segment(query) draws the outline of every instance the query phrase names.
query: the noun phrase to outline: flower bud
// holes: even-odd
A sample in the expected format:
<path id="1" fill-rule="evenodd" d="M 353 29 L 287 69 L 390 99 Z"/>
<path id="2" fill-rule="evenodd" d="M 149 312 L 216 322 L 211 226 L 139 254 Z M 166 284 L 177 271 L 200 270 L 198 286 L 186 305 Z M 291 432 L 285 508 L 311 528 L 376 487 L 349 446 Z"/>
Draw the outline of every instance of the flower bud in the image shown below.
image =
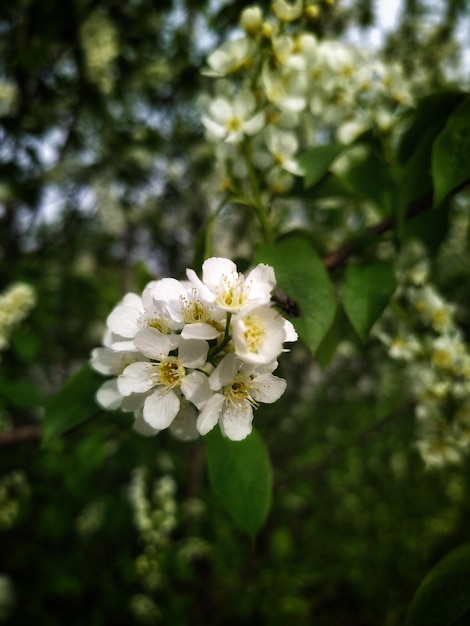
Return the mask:
<path id="1" fill-rule="evenodd" d="M 274 0 L 271 7 L 273 12 L 276 16 L 281 22 L 290 22 L 295 20 L 299 18 L 302 14 L 303 4 L 302 0 L 296 0 L 294 4 L 290 3 L 285 0 Z"/>
<path id="2" fill-rule="evenodd" d="M 263 19 L 261 8 L 258 6 L 252 6 L 244 9 L 241 15 L 240 20 L 240 25 L 245 32 L 249 36 L 255 36 L 261 32 L 262 26 L 262 17 Z"/>

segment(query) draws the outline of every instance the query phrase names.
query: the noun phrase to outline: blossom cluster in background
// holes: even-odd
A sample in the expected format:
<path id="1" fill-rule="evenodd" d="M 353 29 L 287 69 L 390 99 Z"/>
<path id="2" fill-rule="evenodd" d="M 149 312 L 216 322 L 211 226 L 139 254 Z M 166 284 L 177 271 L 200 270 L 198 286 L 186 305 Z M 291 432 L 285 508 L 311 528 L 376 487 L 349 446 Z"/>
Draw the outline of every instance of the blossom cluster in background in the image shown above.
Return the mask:
<path id="1" fill-rule="evenodd" d="M 470 353 L 455 319 L 455 306 L 445 301 L 429 279 L 429 265 L 427 261 L 422 261 L 403 273 L 402 285 L 396 296 L 392 311 L 394 332 L 387 332 L 382 328 L 377 333 L 380 339 L 387 345 L 389 357 L 404 362 L 410 385 L 410 390 L 415 400 L 415 414 L 418 424 L 416 447 L 427 467 L 441 467 L 451 463 L 459 463 L 470 449 Z"/>
<path id="2" fill-rule="evenodd" d="M 400 65 L 382 61 L 374 52 L 334 40 L 318 39 L 312 31 L 321 8 L 311 5 L 305 7 L 301 1 L 293 3 L 278 0 L 272 4 L 271 14 L 265 15 L 259 6 L 248 7 L 241 13 L 240 24 L 244 35 L 226 42 L 209 55 L 204 73 L 215 79 L 214 96 L 201 98 L 203 124 L 206 129 L 206 139 L 216 144 L 217 182 L 219 190 L 239 193 L 245 181 L 249 180 L 248 169 L 254 166 L 266 183 L 266 192 L 273 197 L 287 193 L 294 183 L 294 176 L 302 173 L 295 157 L 307 148 L 330 141 L 350 142 L 362 132 L 374 126 L 388 131 L 394 114 L 401 106 L 412 104 L 417 82 L 416 76 L 413 85 L 406 78 Z M 249 155 L 243 146 L 251 141 Z"/>
<path id="3" fill-rule="evenodd" d="M 4 350 L 8 347 L 11 334 L 16 326 L 18 326 L 27 316 L 35 305 L 36 301 L 36 297 L 34 289 L 29 285 L 25 283 L 14 283 L 7 288 L 0 296 L 0 351 Z"/>
<path id="4" fill-rule="evenodd" d="M 237 271 L 236 265 L 228 259 L 213 256 L 203 263 L 201 280 L 193 269 L 187 269 L 187 281 L 166 278 L 150 282 L 141 295 L 128 293 L 108 316 L 102 347 L 94 349 L 90 363 L 96 370 L 112 377 L 102 385 L 97 395 L 98 403 L 106 409 L 134 412 L 136 430 L 149 436 L 167 428 L 179 439 L 193 439 L 206 434 L 218 423 L 224 435 L 233 440 L 243 440 L 252 430 L 253 410 L 261 403 L 272 403 L 282 395 L 286 386 L 285 380 L 274 375 L 279 355 L 285 350 L 284 343 L 297 340 L 297 335 L 292 324 L 271 307 L 271 293 L 275 285 L 274 269 L 269 265 L 259 264 L 245 276 Z"/>

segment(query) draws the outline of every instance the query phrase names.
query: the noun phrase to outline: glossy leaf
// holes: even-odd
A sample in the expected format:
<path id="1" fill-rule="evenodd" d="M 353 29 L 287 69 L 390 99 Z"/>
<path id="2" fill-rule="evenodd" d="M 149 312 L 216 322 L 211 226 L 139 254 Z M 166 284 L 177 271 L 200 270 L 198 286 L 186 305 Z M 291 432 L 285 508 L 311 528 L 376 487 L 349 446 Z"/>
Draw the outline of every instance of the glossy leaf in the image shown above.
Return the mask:
<path id="1" fill-rule="evenodd" d="M 420 584 L 407 613 L 406 626 L 454 626 L 466 624 L 470 611 L 470 542 L 454 550 L 438 563 L 427 575 Z"/>
<path id="2" fill-rule="evenodd" d="M 313 352 L 317 349 L 333 322 L 336 306 L 335 299 L 331 282 L 322 262 L 314 250 L 304 238 L 296 236 L 287 238 L 272 245 L 261 245 L 257 252 L 257 262 L 263 262 L 274 266 L 277 283 L 282 291 L 298 305 L 300 316 L 290 318 L 300 337 Z"/>
<path id="3" fill-rule="evenodd" d="M 396 288 L 396 281 L 392 267 L 387 262 L 377 261 L 370 264 L 364 265 L 354 264 L 347 268 L 343 290 L 343 305 L 349 320 L 361 339 L 365 340 L 370 330 L 382 313 Z"/>
<path id="4" fill-rule="evenodd" d="M 96 391 L 104 383 L 104 378 L 86 364 L 70 378 L 54 397 L 47 403 L 44 417 L 43 436 L 43 442 L 48 443 L 68 430 L 91 418 L 99 412 L 99 408 L 94 399 Z"/>
<path id="5" fill-rule="evenodd" d="M 445 127 L 434 143 L 432 155 L 432 173 L 435 193 L 434 202 L 435 207 L 454 189 L 467 180 L 470 180 L 470 95 L 452 112 Z"/>
<path id="6" fill-rule="evenodd" d="M 222 436 L 220 429 L 216 428 L 205 437 L 209 478 L 213 490 L 237 525 L 253 535 L 257 532 L 264 522 L 268 514 L 271 502 L 272 482 L 272 473 L 268 453 L 262 439 L 255 430 L 245 439 L 241 441 L 232 441 Z"/>
<path id="7" fill-rule="evenodd" d="M 341 144 L 326 144 L 328 145 L 317 146 L 309 150 L 300 156 L 298 160 L 300 166 L 305 173 L 304 178 L 304 187 L 309 188 L 322 179 L 324 175 L 328 172 L 329 168 L 334 161 L 348 146 Z"/>

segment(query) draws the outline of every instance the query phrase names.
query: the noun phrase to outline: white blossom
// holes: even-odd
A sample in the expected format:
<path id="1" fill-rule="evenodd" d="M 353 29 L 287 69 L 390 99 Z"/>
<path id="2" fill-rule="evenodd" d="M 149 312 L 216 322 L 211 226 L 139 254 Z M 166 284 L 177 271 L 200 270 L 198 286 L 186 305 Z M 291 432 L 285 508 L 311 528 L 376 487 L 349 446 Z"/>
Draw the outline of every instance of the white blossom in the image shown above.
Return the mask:
<path id="1" fill-rule="evenodd" d="M 238 271 L 236 265 L 228 259 L 213 257 L 204 262 L 202 268 L 202 281 L 193 270 L 188 268 L 187 273 L 188 278 L 198 290 L 201 297 L 207 302 L 215 305 L 228 312 L 235 312 L 248 304 L 268 305 L 270 301 L 271 292 L 275 285 L 275 275 L 272 267 L 265 264 L 258 264 L 246 277 Z"/>
<path id="2" fill-rule="evenodd" d="M 259 264 L 245 275 L 238 272 L 236 264 L 227 258 L 211 257 L 202 264 L 202 280 L 188 267 L 186 281 L 169 278 L 149 282 L 141 296 L 128 293 L 109 315 L 101 346 L 93 349 L 90 360 L 93 368 L 108 378 L 97 392 L 97 402 L 107 410 L 120 410 L 134 414 L 134 430 L 145 436 L 152 436 L 165 429 L 181 440 L 190 440 L 208 432 L 219 422 L 223 435 L 234 440 L 244 439 L 251 431 L 254 410 L 260 402 L 272 403 L 285 391 L 286 381 L 273 375 L 279 355 L 286 350 L 283 344 L 297 340 L 297 334 L 292 324 L 281 316 L 271 305 L 271 293 L 275 285 L 274 269 L 269 265 Z"/>
<path id="3" fill-rule="evenodd" d="M 224 435 L 233 440 L 241 440 L 247 437 L 252 430 L 253 408 L 257 408 L 259 402 L 270 403 L 275 401 L 284 393 L 286 386 L 285 380 L 277 377 L 268 372 L 259 373 L 255 370 L 248 368 L 231 352 L 225 356 L 209 378 L 209 385 L 215 392 L 204 405 L 200 413 L 197 423 L 198 430 L 202 435 L 207 434 L 218 422 Z"/>
<path id="4" fill-rule="evenodd" d="M 209 102 L 206 113 L 202 117 L 202 121 L 209 134 L 209 139 L 222 140 L 227 142 L 236 144 L 241 142 L 245 135 L 251 136 L 256 134 L 262 129 L 265 124 L 265 116 L 264 111 L 257 111 L 256 100 L 249 90 L 241 90 L 230 99 L 223 97 L 219 97 Z"/>

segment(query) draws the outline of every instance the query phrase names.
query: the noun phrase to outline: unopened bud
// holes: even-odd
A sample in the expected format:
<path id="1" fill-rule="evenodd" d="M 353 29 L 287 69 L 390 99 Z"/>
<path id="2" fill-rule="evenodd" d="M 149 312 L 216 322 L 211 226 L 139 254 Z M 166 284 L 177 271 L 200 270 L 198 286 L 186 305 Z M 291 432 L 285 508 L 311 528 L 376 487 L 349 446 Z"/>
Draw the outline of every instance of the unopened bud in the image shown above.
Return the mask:
<path id="1" fill-rule="evenodd" d="M 314 5 L 308 5 L 305 9 L 305 15 L 307 19 L 312 20 L 312 21 L 317 19 L 320 13 L 318 6 Z"/>
<path id="2" fill-rule="evenodd" d="M 240 25 L 247 35 L 251 36 L 255 36 L 260 33 L 263 26 L 262 19 L 263 18 L 261 8 L 258 6 L 252 6 L 244 9 L 241 15 L 240 20 Z"/>
<path id="3" fill-rule="evenodd" d="M 297 19 L 301 16 L 303 7 L 303 0 L 296 0 L 294 4 L 289 3 L 285 0 L 274 0 L 271 7 L 273 12 L 278 19 L 282 22 L 289 22 L 293 21 Z"/>

